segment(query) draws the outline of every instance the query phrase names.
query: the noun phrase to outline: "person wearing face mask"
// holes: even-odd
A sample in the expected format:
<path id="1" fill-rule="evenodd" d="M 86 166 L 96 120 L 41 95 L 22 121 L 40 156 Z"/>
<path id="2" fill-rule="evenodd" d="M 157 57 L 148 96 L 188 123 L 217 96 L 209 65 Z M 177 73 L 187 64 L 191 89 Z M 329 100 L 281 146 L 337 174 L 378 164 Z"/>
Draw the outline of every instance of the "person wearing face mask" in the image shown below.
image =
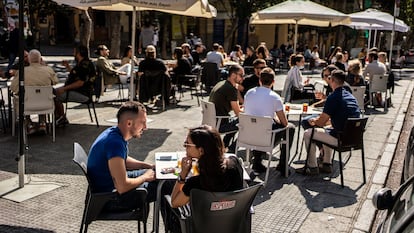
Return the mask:
<path id="1" fill-rule="evenodd" d="M 310 92 L 309 90 L 314 90 L 314 86 L 311 84 L 309 84 L 309 79 L 303 79 L 302 75 L 300 70 L 304 68 L 305 59 L 304 59 L 303 55 L 298 54 L 294 54 L 290 56 L 290 64 L 291 68 L 288 72 L 285 82 L 284 88 L 282 94 L 285 102 L 289 102 L 293 100 L 302 99 L 310 99 L 313 103 L 314 97 L 313 91 Z"/>

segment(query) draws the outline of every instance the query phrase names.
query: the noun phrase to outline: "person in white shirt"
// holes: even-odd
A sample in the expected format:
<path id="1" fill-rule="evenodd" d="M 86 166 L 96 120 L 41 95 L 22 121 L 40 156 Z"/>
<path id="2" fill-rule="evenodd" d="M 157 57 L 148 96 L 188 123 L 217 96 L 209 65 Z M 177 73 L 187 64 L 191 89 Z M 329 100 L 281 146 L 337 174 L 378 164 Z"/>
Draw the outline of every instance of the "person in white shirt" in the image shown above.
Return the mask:
<path id="1" fill-rule="evenodd" d="M 327 64 L 325 60 L 324 62 L 324 60 L 320 58 L 318 51 L 318 46 L 314 46 L 312 50 L 312 51 L 311 55 L 315 62 L 315 66 L 317 67 L 321 66 L 325 67 Z"/>
<path id="2" fill-rule="evenodd" d="M 219 45 L 218 43 L 214 43 L 213 46 L 213 51 L 211 51 L 207 53 L 206 62 L 209 62 L 216 63 L 218 68 L 222 67 L 224 66 L 224 62 L 223 55 L 218 51 L 219 49 Z"/>
<path id="3" fill-rule="evenodd" d="M 289 131 L 289 149 L 291 147 L 295 130 L 295 126 L 291 123 L 289 123 L 285 114 L 281 97 L 271 89 L 274 83 L 275 75 L 274 71 L 270 68 L 264 68 L 260 74 L 260 86 L 249 90 L 246 94 L 244 104 L 244 112 L 249 115 L 260 116 L 265 116 L 273 118 L 274 122 L 272 128 L 274 129 L 288 127 Z M 261 163 L 264 152 L 254 151 L 253 154 L 253 170 L 258 173 L 266 171 L 266 169 Z M 286 155 L 286 146 L 284 143 L 281 147 L 281 153 L 280 162 L 276 169 L 283 173 L 285 172 L 285 163 L 287 162 Z M 276 142 L 280 141 L 281 139 L 285 137 L 285 130 L 276 134 Z"/>

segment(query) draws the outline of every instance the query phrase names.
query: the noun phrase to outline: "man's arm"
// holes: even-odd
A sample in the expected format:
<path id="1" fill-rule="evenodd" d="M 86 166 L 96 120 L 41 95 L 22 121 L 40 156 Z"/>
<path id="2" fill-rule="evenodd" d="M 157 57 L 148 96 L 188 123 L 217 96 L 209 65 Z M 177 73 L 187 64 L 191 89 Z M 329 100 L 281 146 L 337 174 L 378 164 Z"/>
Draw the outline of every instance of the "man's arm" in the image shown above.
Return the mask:
<path id="1" fill-rule="evenodd" d="M 322 113 L 319 117 L 315 118 L 313 118 L 309 119 L 309 123 L 311 126 L 315 126 L 322 127 L 326 126 L 330 119 L 330 116 L 328 114 L 324 113 Z"/>
<path id="2" fill-rule="evenodd" d="M 125 161 L 120 157 L 112 157 L 108 162 L 109 169 L 114 183 L 115 188 L 116 188 L 118 193 L 121 194 L 129 191 L 139 186 L 145 182 L 147 182 L 155 180 L 155 173 L 152 169 L 148 169 L 144 174 L 138 177 L 134 178 L 128 178 L 126 172 Z"/>
<path id="3" fill-rule="evenodd" d="M 137 160 L 136 159 L 129 156 L 128 156 L 125 163 L 126 165 L 126 169 L 130 170 L 135 169 L 154 169 L 155 167 L 155 165 L 141 161 Z"/>
<path id="4" fill-rule="evenodd" d="M 285 128 L 288 124 L 288 121 L 285 114 L 283 110 L 279 110 L 281 111 L 277 111 L 276 114 L 280 122 L 280 124 L 282 124 Z"/>
<path id="5" fill-rule="evenodd" d="M 232 109 L 237 117 L 238 115 L 239 117 L 240 112 L 242 112 L 242 110 L 240 108 L 239 102 L 237 101 L 231 101 L 231 105 Z"/>
<path id="6" fill-rule="evenodd" d="M 82 87 L 84 85 L 84 81 L 80 80 L 79 80 L 75 81 L 75 82 L 65 86 L 61 87 L 57 89 L 56 88 L 56 93 L 57 95 L 61 95 L 64 91 L 65 92 Z"/>

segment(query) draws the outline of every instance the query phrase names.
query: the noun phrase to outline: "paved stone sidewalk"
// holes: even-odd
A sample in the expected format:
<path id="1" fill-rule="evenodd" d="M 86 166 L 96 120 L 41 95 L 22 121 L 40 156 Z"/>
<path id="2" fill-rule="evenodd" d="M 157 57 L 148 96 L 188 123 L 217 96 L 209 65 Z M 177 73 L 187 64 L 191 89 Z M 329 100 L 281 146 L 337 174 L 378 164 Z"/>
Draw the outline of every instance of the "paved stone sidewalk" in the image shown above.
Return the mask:
<path id="1" fill-rule="evenodd" d="M 382 187 L 393 155 L 407 107 L 414 85 L 410 78 L 398 80 L 393 99 L 394 106 L 385 114 L 381 109 L 367 111 L 369 120 L 365 137 L 366 165 L 368 184 L 361 186 L 362 174 L 359 151 L 354 152 L 344 171 L 345 188 L 341 188 L 339 179 L 338 164 L 334 164 L 334 172 L 332 180 L 326 174 L 314 177 L 305 177 L 294 172 L 287 178 L 282 177 L 274 168 L 277 162 L 273 160 L 268 185 L 260 191 L 254 202 L 253 232 L 369 232 L 374 210 L 370 199 L 373 192 Z M 66 127 L 57 129 L 56 143 L 52 143 L 51 136 L 35 135 L 29 137 L 29 147 L 26 164 L 26 173 L 31 177 L 41 178 L 47 182 L 58 182 L 62 187 L 18 204 L 0 197 L 0 232 L 77 232 L 81 220 L 86 188 L 86 181 L 80 170 L 71 160 L 73 156 L 73 143 L 78 142 L 87 150 L 99 133 L 107 127 L 114 124 L 113 120 L 120 102 L 112 101 L 117 98 L 118 90 L 112 89 L 105 93 L 96 107 L 101 127 L 97 128 L 95 123 L 91 123 L 85 106 L 70 104 L 68 118 L 71 124 Z M 140 139 L 130 141 L 130 151 L 135 158 L 153 162 L 155 152 L 166 151 L 180 151 L 187 132 L 186 128 L 198 125 L 201 121 L 201 109 L 187 91 L 182 101 L 164 111 L 149 111 L 148 118 L 152 120 L 148 125 L 148 129 Z M 17 138 L 8 134 L 0 134 L 0 181 L 15 176 L 17 165 L 14 159 L 17 154 Z M 96 222 L 91 225 L 90 232 L 136 232 L 136 222 Z M 283 86 L 284 75 L 277 75 L 275 90 L 280 91 Z M 150 213 L 148 229 L 152 229 L 152 213 Z M 301 167 L 301 164 L 292 163 L 292 167 Z M 304 152 L 300 159 L 306 158 Z"/>

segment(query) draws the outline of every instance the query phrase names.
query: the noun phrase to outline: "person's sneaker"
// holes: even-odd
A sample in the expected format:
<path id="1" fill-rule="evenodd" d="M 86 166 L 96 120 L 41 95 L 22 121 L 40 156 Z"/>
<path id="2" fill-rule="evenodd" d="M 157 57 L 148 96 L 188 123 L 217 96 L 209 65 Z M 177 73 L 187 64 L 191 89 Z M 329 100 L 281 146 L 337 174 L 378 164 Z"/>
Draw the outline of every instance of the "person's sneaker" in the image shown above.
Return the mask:
<path id="1" fill-rule="evenodd" d="M 37 132 L 35 125 L 33 123 L 29 123 L 27 126 L 27 135 L 31 135 Z"/>
<path id="2" fill-rule="evenodd" d="M 300 174 L 312 176 L 318 175 L 319 173 L 319 168 L 317 167 L 305 167 L 307 166 L 300 168 L 296 169 L 296 172 Z"/>
<path id="3" fill-rule="evenodd" d="M 327 163 L 323 163 L 319 168 L 319 171 L 322 173 L 332 173 L 332 164 Z"/>
<path id="4" fill-rule="evenodd" d="M 69 122 L 65 116 L 64 115 L 60 117 L 56 120 L 56 126 L 59 127 L 66 126 L 64 125 L 69 124 Z"/>
<path id="5" fill-rule="evenodd" d="M 266 171 L 266 167 L 261 163 L 257 163 L 253 164 L 252 168 L 255 173 L 262 173 Z"/>
<path id="6" fill-rule="evenodd" d="M 46 123 L 44 122 L 40 122 L 39 125 L 39 129 L 38 127 L 39 132 L 46 134 L 47 130 L 46 129 Z"/>

